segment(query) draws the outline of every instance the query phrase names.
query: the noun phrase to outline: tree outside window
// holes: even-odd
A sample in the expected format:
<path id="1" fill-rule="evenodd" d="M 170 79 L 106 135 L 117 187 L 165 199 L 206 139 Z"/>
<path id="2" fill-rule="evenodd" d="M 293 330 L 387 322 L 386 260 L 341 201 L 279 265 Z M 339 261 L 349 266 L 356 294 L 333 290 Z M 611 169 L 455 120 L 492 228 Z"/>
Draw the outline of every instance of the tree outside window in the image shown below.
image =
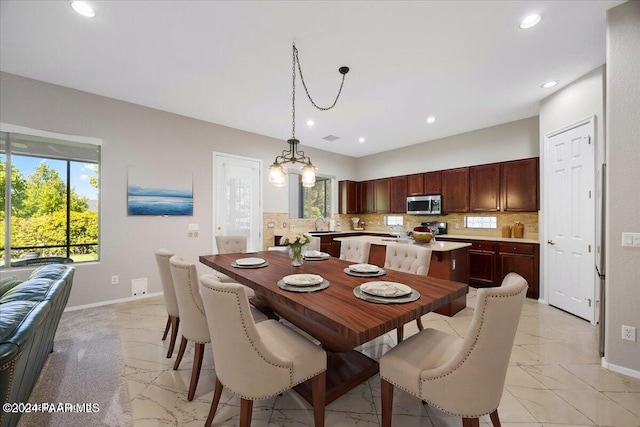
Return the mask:
<path id="1" fill-rule="evenodd" d="M 304 187 L 300 184 L 300 207 L 299 218 L 325 218 L 330 217 L 331 183 L 331 179 L 327 178 L 317 177 L 315 185 L 312 187 Z"/>
<path id="2" fill-rule="evenodd" d="M 98 259 L 99 225 L 98 219 L 99 179 L 99 146 L 86 147 L 75 143 L 68 143 L 23 135 L 3 133 L 0 155 L 0 249 L 2 260 L 0 267 L 36 265 L 57 262 L 73 262 L 94 261 Z M 8 184 L 10 189 L 10 200 L 6 200 L 5 189 Z M 10 163 L 11 177 L 7 180 L 7 168 Z M 55 156 L 44 156 L 51 149 Z M 11 208 L 10 215 L 6 215 L 9 204 Z M 6 222 L 10 223 L 8 237 Z"/>

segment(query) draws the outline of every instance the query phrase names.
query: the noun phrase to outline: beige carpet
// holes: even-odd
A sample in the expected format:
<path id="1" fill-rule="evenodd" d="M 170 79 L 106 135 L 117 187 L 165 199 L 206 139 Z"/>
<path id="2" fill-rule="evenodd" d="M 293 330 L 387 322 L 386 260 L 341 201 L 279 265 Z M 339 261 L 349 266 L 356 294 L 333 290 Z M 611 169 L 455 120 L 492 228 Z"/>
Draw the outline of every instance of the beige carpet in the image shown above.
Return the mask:
<path id="1" fill-rule="evenodd" d="M 17 427 L 46 426 L 64 427 L 75 426 L 132 426 L 129 395 L 125 379 L 119 337 L 114 326 L 115 318 L 112 312 L 99 308 L 92 308 L 63 314 L 54 345 L 54 352 L 50 354 L 37 383 L 29 399 L 30 403 L 43 403 L 98 404 L 99 412 L 80 412 L 28 413 L 22 415 Z"/>

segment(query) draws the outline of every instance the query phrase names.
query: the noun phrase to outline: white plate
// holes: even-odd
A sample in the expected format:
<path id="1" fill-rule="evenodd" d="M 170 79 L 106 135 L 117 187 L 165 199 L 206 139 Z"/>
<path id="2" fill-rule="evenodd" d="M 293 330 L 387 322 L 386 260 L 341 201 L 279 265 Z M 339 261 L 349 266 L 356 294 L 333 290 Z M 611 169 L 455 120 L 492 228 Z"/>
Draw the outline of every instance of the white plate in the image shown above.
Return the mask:
<path id="1" fill-rule="evenodd" d="M 247 258 L 236 259 L 235 262 L 238 266 L 253 266 L 263 264 L 265 263 L 265 259 L 260 258 L 249 257 Z"/>
<path id="2" fill-rule="evenodd" d="M 375 273 L 379 271 L 380 267 L 370 264 L 354 264 L 349 266 L 349 270 L 360 273 Z"/>
<path id="3" fill-rule="evenodd" d="M 373 282 L 368 282 L 360 285 L 360 289 L 364 292 L 371 295 L 383 297 L 399 297 L 407 295 L 412 292 L 412 288 L 406 285 L 397 282 L 377 281 Z"/>
<path id="4" fill-rule="evenodd" d="M 332 256 L 329 254 L 324 252 L 316 251 L 309 251 L 303 256 L 307 259 L 322 259 L 329 258 Z"/>
<path id="5" fill-rule="evenodd" d="M 288 285 L 295 286 L 310 286 L 317 285 L 323 282 L 324 279 L 319 275 L 310 274 L 294 274 L 283 277 L 283 282 Z"/>

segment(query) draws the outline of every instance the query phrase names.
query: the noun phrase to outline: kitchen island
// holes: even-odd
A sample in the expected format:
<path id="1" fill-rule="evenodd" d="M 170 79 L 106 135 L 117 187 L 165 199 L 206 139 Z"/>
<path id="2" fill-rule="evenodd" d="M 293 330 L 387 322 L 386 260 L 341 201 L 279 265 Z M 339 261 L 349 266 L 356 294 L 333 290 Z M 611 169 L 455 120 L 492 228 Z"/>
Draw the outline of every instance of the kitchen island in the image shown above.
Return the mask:
<path id="1" fill-rule="evenodd" d="M 391 237 L 369 235 L 367 236 L 337 237 L 333 240 L 340 242 L 349 239 L 356 239 L 369 241 L 371 245 L 369 257 L 369 263 L 383 267 L 386 254 L 386 246 L 393 244 L 410 244 L 423 246 L 432 250 L 431 260 L 428 275 L 432 277 L 464 283 L 468 283 L 469 275 L 468 248 L 472 244 L 464 242 L 455 242 L 439 241 L 423 244 L 412 241 L 414 240 L 405 241 Z M 452 316 L 461 310 L 466 306 L 466 295 L 435 311 L 441 314 Z"/>

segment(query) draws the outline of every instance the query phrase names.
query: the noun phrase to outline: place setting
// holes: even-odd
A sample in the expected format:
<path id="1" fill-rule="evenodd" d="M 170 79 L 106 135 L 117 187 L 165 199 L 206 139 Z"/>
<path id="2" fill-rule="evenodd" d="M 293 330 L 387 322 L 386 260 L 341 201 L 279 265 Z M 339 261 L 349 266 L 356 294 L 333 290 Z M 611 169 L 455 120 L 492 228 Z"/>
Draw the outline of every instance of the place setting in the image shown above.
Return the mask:
<path id="1" fill-rule="evenodd" d="M 360 285 L 353 290 L 354 295 L 358 298 L 371 302 L 387 304 L 392 304 L 405 303 L 415 301 L 420 298 L 420 293 L 414 289 L 402 283 L 385 281 L 372 281 Z"/>
<path id="2" fill-rule="evenodd" d="M 256 257 L 249 257 L 245 258 L 236 259 L 235 261 L 231 262 L 231 266 L 237 268 L 260 268 L 268 266 L 270 264 L 266 260 Z"/>
<path id="3" fill-rule="evenodd" d="M 331 255 L 325 252 L 323 252 L 315 250 L 309 250 L 311 251 L 307 251 L 304 255 L 304 259 L 310 261 L 316 261 L 327 260 L 331 258 Z"/>
<path id="4" fill-rule="evenodd" d="M 344 268 L 343 272 L 351 276 L 360 277 L 376 277 L 381 276 L 386 274 L 385 270 L 375 265 L 371 264 L 353 264 L 348 267 Z"/>
<path id="5" fill-rule="evenodd" d="M 329 286 L 329 282 L 320 275 L 312 274 L 293 274 L 284 277 L 276 283 L 281 289 L 293 292 L 313 292 L 325 289 Z"/>

